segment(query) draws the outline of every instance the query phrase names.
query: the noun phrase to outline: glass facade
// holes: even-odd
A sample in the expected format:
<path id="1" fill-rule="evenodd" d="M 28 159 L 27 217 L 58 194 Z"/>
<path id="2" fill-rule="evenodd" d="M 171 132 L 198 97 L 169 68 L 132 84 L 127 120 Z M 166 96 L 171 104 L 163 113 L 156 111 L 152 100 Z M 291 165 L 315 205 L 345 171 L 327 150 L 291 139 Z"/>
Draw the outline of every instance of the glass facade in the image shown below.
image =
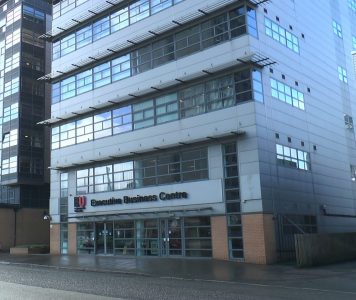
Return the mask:
<path id="1" fill-rule="evenodd" d="M 242 228 L 241 217 L 241 205 L 239 181 L 238 156 L 237 155 L 237 142 L 233 142 L 228 144 L 223 145 L 224 178 L 224 187 L 227 218 L 228 236 L 228 241 L 229 257 L 233 259 L 244 259 L 243 250 Z"/>
<path id="2" fill-rule="evenodd" d="M 132 1 L 129 5 L 122 7 L 118 10 L 106 15 L 98 20 L 89 23 L 57 41 L 53 45 L 53 60 L 75 51 L 75 50 L 92 43 L 104 37 L 114 33 L 152 15 L 183 1 L 184 0 L 139 0 L 137 1 Z M 61 6 L 58 4 L 54 6 L 54 19 L 59 15 L 55 11 Z M 73 0 L 72 6 L 74 9 L 76 3 Z M 62 7 L 63 5 L 65 1 L 62 1 Z"/>
<path id="3" fill-rule="evenodd" d="M 250 100 L 263 101 L 262 82 L 260 71 L 246 69 L 227 75 L 187 87 L 173 92 L 148 99 L 144 99 L 134 103 L 79 119 L 56 127 L 52 127 L 52 150 L 97 139 L 100 138 L 154 126 L 164 123 L 186 118 L 230 107 Z"/>
<path id="4" fill-rule="evenodd" d="M 69 197 L 68 189 L 68 173 L 61 173 L 60 176 L 60 201 L 59 206 L 60 222 L 60 250 L 61 254 L 68 254 L 68 200 L 68 195 Z"/>
<path id="5" fill-rule="evenodd" d="M 205 22 L 183 30 L 159 40 L 120 56 L 110 61 L 105 62 L 95 67 L 62 80 L 52 85 L 52 103 L 55 103 L 66 100 L 87 91 L 93 90 L 121 79 L 133 76 L 152 69 L 164 64 L 195 53 L 210 47 L 251 32 L 251 34 L 256 33 L 256 20 L 252 21 L 254 15 L 249 7 L 241 6 Z"/>
<path id="6" fill-rule="evenodd" d="M 39 36 L 46 32 L 46 17 L 50 12 L 50 5 L 44 1 L 40 0 L 31 4 L 24 1 L 10 0 L 0 7 L 0 124 L 0 129 L 2 136 L 0 143 L 0 151 L 2 196 L 0 198 L 0 204 L 48 208 L 49 187 L 45 179 L 44 165 L 45 149 L 45 129 L 36 124 L 46 118 L 45 107 L 45 84 L 36 80 L 45 74 L 45 43 L 39 39 Z M 11 183 L 11 187 L 5 186 Z"/>
<path id="7" fill-rule="evenodd" d="M 77 254 L 104 254 L 125 255 L 148 256 L 175 256 L 198 257 L 211 257 L 212 253 L 211 230 L 210 217 L 173 217 L 175 218 L 160 219 L 122 220 L 96 223 L 92 222 L 82 223 L 77 223 Z"/>
<path id="8" fill-rule="evenodd" d="M 131 189 L 164 184 L 185 182 L 197 180 L 204 180 L 208 179 L 208 165 L 207 148 L 195 148 L 188 150 L 164 153 L 157 155 L 145 156 L 131 160 L 120 161 L 105 165 L 82 169 L 76 171 L 76 194 L 81 195 L 85 194 L 126 189 Z"/>

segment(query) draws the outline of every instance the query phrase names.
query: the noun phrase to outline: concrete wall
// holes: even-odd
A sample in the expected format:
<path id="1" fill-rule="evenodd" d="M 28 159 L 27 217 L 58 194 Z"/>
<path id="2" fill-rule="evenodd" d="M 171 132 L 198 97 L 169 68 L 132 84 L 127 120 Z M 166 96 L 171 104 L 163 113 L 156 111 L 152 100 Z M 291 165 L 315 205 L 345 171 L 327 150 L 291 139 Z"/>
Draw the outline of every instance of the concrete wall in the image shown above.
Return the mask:
<path id="1" fill-rule="evenodd" d="M 323 265 L 338 262 L 356 259 L 356 232 L 351 233 L 344 233 L 322 234 L 311 234 L 295 235 L 297 265 L 300 267 L 306 267 L 318 265 Z"/>

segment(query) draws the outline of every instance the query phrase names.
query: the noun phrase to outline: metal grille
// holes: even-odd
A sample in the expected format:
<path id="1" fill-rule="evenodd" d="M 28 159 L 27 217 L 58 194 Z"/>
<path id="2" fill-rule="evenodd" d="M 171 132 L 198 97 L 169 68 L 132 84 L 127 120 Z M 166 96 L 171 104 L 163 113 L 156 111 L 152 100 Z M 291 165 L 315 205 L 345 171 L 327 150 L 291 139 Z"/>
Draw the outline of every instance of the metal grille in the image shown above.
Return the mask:
<path id="1" fill-rule="evenodd" d="M 295 234 L 316 233 L 317 231 L 316 217 L 311 215 L 286 215 L 278 214 L 277 217 L 276 227 L 277 237 L 277 243 L 278 261 L 295 261 L 296 259 L 295 241 L 294 236 Z"/>

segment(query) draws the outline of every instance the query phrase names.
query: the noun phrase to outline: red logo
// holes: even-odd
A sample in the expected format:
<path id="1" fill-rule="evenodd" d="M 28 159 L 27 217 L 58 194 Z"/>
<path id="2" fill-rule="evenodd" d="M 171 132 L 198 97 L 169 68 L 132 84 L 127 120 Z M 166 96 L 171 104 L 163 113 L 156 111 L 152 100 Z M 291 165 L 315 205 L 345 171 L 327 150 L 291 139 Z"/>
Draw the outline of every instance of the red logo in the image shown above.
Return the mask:
<path id="1" fill-rule="evenodd" d="M 86 197 L 84 196 L 76 196 L 78 197 L 74 197 L 74 211 L 77 212 L 82 212 L 86 207 Z"/>

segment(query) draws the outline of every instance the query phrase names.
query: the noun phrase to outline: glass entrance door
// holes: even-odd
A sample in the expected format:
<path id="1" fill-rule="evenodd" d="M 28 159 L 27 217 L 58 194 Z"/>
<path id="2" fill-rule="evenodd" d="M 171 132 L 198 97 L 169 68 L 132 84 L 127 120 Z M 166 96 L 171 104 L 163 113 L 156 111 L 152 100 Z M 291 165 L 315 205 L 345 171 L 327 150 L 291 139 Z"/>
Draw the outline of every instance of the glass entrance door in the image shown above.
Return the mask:
<path id="1" fill-rule="evenodd" d="M 178 255 L 178 256 L 182 255 L 182 223 L 180 219 L 161 219 L 160 222 L 160 243 L 161 255 L 164 256 Z"/>
<path id="2" fill-rule="evenodd" d="M 113 225 L 112 221 L 107 223 L 96 223 L 96 254 L 109 255 L 113 254 Z"/>

